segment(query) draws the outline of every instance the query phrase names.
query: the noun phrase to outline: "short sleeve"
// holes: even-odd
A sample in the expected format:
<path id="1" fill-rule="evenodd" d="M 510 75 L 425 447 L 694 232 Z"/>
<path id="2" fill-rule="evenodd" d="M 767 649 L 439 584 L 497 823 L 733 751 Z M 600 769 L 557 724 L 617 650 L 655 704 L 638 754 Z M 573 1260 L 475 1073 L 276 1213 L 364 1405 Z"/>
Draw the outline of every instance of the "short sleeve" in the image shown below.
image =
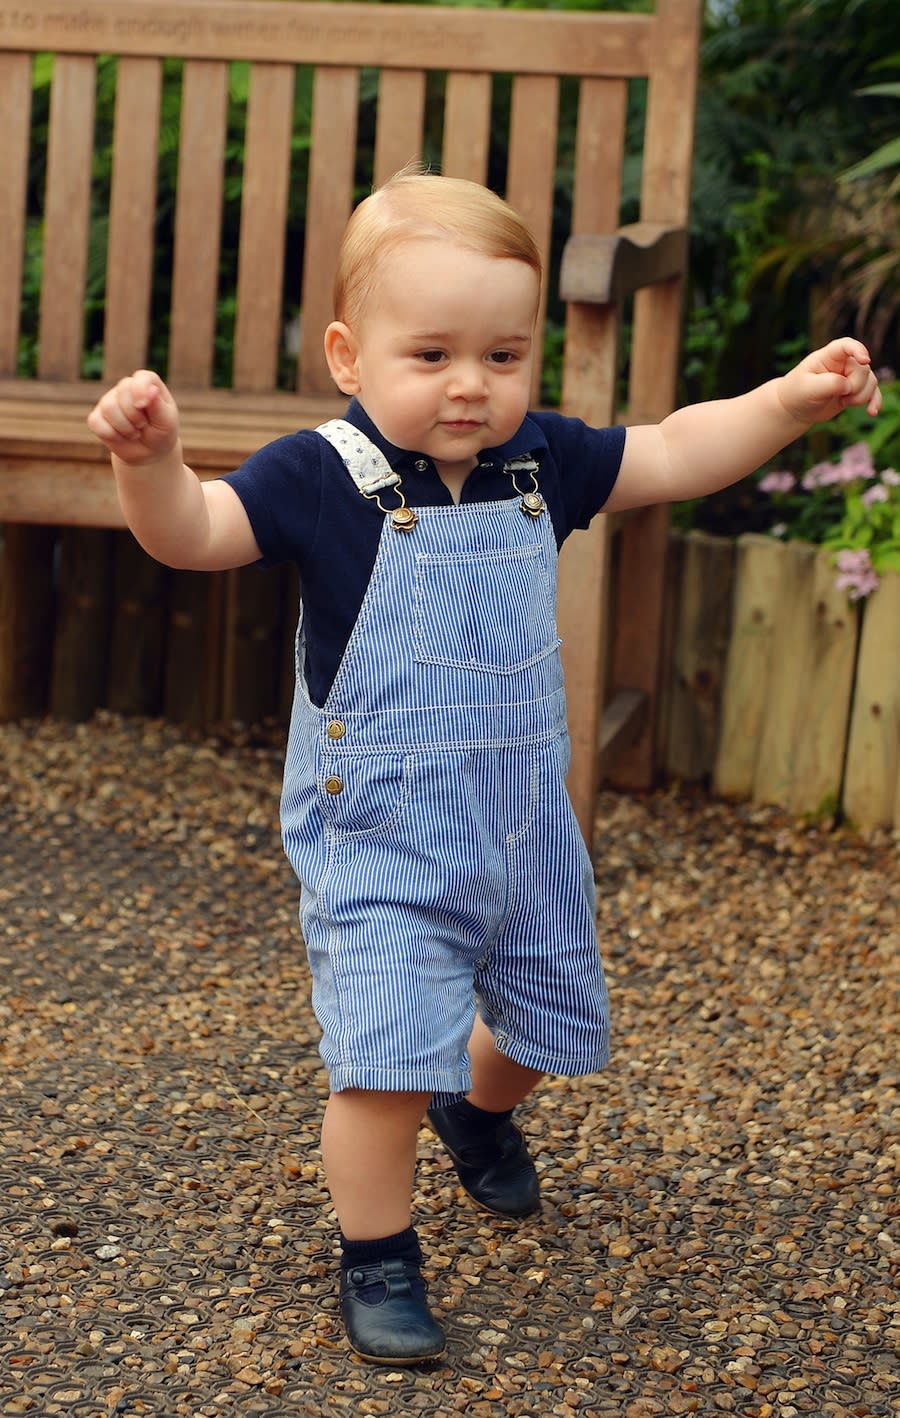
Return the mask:
<path id="1" fill-rule="evenodd" d="M 315 540 L 321 511 L 322 483 L 322 441 L 312 430 L 304 430 L 275 440 L 254 453 L 235 471 L 224 478 L 234 489 L 243 504 L 262 555 L 262 565 L 274 565 L 289 561 L 301 564 Z"/>
<path id="2" fill-rule="evenodd" d="M 560 519 L 559 537 L 560 543 L 573 529 L 585 529 L 608 500 L 618 476 L 624 451 L 626 430 L 622 425 L 595 429 L 581 420 L 550 412 L 529 415 L 539 425 L 546 438 L 548 451 L 558 482 L 557 493 Z"/>

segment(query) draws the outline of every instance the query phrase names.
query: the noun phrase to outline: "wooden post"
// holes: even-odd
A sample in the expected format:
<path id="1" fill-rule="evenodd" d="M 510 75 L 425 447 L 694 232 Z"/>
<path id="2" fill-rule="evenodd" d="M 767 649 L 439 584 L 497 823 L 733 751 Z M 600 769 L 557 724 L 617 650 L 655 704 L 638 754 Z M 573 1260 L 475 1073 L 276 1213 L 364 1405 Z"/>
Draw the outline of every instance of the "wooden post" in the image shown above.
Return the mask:
<path id="1" fill-rule="evenodd" d="M 586 531 L 575 531 L 564 547 L 559 564 L 558 622 L 561 638 L 572 752 L 568 789 L 585 841 L 592 845 L 599 773 L 601 720 L 605 701 L 610 624 L 609 605 L 609 520 L 601 514 Z M 581 87 L 575 161 L 576 179 L 572 218 L 572 233 L 615 230 L 619 216 L 621 165 L 626 119 L 627 90 L 622 80 L 585 81 Z M 576 302 L 567 303 L 562 399 L 563 412 L 598 425 L 608 425 L 614 419 L 620 313 L 614 306 Z"/>
<path id="2" fill-rule="evenodd" d="M 754 776 L 753 795 L 755 801 L 786 806 L 790 801 L 794 775 L 798 720 L 805 714 L 806 690 L 812 659 L 807 619 L 804 610 L 810 602 L 816 550 L 810 544 L 794 542 L 783 545 L 778 599 L 776 604 L 766 707 Z"/>
<path id="3" fill-rule="evenodd" d="M 900 573 L 885 574 L 878 589 L 869 598 L 864 609 L 844 785 L 843 806 L 850 823 L 862 832 L 895 823 L 900 771 Z"/>
<path id="4" fill-rule="evenodd" d="M 641 220 L 685 225 L 689 214 L 692 148 L 697 78 L 696 53 L 702 6 L 695 0 L 658 0 L 654 28 L 655 68 L 649 84 L 641 195 Z M 612 670 L 613 688 L 641 689 L 648 697 L 647 728 L 637 743 L 618 758 L 609 776 L 614 785 L 623 789 L 646 788 L 653 780 L 663 591 L 669 519 L 667 507 L 654 507 L 628 523 L 622 533 L 617 619 Z M 629 408 L 631 422 L 659 421 L 674 409 L 681 330 L 683 277 L 676 277 L 641 289 L 635 296 Z"/>
<path id="5" fill-rule="evenodd" d="M 713 771 L 717 749 L 723 681 L 730 632 L 735 551 L 733 539 L 691 531 L 684 541 L 684 566 L 678 622 L 675 639 L 668 718 L 666 766 L 669 774 L 688 780 L 701 780 Z"/>
<path id="6" fill-rule="evenodd" d="M 809 601 L 796 609 L 803 617 L 805 628 L 803 634 L 810 651 L 801 688 L 802 704 L 795 726 L 793 778 L 786 805 L 795 814 L 833 815 L 839 806 L 854 680 L 859 622 L 859 611 L 849 602 L 845 591 L 837 589 L 832 553 L 820 550 L 814 559 Z"/>
<path id="7" fill-rule="evenodd" d="M 772 538 L 753 534 L 746 534 L 738 539 L 733 619 L 725 672 L 721 728 L 713 781 L 714 791 L 722 797 L 749 798 L 753 789 L 759 743 L 767 704 L 774 625 L 779 595 L 784 547 Z"/>

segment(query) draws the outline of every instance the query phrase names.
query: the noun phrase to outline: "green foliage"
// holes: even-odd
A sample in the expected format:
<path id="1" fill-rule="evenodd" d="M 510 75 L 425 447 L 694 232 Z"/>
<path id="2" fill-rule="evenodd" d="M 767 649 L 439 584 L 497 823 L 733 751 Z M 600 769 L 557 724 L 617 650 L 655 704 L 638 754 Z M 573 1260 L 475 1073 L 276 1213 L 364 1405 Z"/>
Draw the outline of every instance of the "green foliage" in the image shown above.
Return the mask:
<path id="1" fill-rule="evenodd" d="M 891 139 L 841 174 L 839 179 L 842 183 L 856 181 L 893 168 L 900 168 L 900 136 Z M 861 96 L 889 97 L 900 100 L 900 82 L 895 81 L 869 85 L 858 91 Z M 882 61 L 875 68 L 900 67 L 900 52 Z"/>
<path id="2" fill-rule="evenodd" d="M 863 93 L 896 44 L 896 0 L 737 0 L 709 9 L 701 62 L 692 220 L 692 270 L 686 329 L 685 400 L 736 393 L 773 373 L 773 348 L 803 338 L 805 347 L 851 324 L 878 349 L 896 337 L 896 308 L 890 298 L 899 276 L 886 254 L 898 244 L 890 219 L 890 201 L 870 192 L 853 195 L 837 174 L 868 157 L 876 145 L 896 139 L 896 106 L 887 92 Z M 809 335 L 812 305 L 823 325 Z M 835 293 L 830 304 L 819 298 L 823 287 Z"/>

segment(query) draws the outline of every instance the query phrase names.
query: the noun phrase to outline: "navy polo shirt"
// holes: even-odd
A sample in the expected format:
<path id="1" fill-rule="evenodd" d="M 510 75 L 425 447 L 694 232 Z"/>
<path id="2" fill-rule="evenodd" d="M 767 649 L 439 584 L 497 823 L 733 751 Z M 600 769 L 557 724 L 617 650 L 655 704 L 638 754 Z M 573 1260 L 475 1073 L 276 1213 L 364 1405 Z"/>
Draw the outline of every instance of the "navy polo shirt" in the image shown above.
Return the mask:
<path id="1" fill-rule="evenodd" d="M 264 446 L 226 478 L 245 506 L 265 566 L 293 561 L 299 569 L 303 607 L 307 685 L 313 703 L 324 705 L 364 599 L 378 549 L 385 516 L 374 500 L 361 496 L 334 448 L 312 430 L 301 430 Z M 581 421 L 550 412 L 529 413 L 513 438 L 500 448 L 484 450 L 462 489 L 461 503 L 496 501 L 518 496 L 502 464 L 514 456 L 530 453 L 539 465 L 538 482 L 553 522 L 558 548 L 574 528 L 585 528 L 607 500 L 618 474 L 625 442 L 625 427 L 593 429 Z M 451 505 L 453 499 L 428 458 L 387 443 L 355 399 L 343 417 L 367 435 L 384 453 L 392 469 L 400 474 L 407 504 L 414 507 Z M 398 504 L 394 490 L 380 494 L 387 509 Z"/>

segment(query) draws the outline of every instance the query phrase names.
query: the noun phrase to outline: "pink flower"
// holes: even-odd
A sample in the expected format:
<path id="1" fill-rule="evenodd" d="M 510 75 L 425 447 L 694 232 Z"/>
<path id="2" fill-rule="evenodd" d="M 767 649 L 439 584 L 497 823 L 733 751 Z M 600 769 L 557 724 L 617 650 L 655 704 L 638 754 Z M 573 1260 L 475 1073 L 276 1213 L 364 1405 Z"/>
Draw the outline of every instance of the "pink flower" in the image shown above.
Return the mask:
<path id="1" fill-rule="evenodd" d="M 835 485 L 839 480 L 837 465 L 823 461 L 809 469 L 802 479 L 802 486 L 804 490 L 811 491 L 819 487 L 825 487 Z"/>
<path id="2" fill-rule="evenodd" d="M 879 483 L 872 486 L 862 495 L 862 501 L 864 505 L 870 506 L 876 503 L 880 503 L 887 502 L 890 497 L 889 491 L 886 487 Z"/>
<path id="3" fill-rule="evenodd" d="M 870 449 L 865 442 L 858 442 L 844 450 L 837 466 L 838 470 L 838 480 L 842 482 L 851 482 L 858 478 L 869 479 L 877 475 Z"/>
<path id="4" fill-rule="evenodd" d="M 900 486 L 900 474 L 891 467 L 882 471 L 881 476 L 881 483 L 888 487 L 895 487 Z"/>
<path id="5" fill-rule="evenodd" d="M 878 588 L 879 578 L 872 565 L 868 549 L 839 551 L 836 561 L 839 574 L 836 582 L 837 588 L 847 590 L 850 599 L 854 601 L 865 597 Z"/>
<path id="6" fill-rule="evenodd" d="M 771 472 L 760 480 L 759 485 L 760 490 L 769 494 L 789 492 L 795 486 L 796 482 L 794 475 L 788 472 Z"/>

